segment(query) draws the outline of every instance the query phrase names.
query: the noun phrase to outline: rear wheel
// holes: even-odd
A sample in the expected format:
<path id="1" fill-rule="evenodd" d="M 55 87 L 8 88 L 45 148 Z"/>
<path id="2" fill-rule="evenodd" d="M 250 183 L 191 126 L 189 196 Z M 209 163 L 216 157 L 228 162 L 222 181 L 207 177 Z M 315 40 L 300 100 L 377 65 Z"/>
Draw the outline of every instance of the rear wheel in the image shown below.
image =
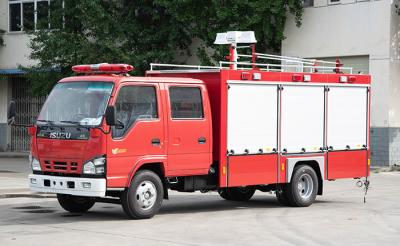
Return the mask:
<path id="1" fill-rule="evenodd" d="M 292 179 L 290 183 L 287 188 L 287 194 L 288 200 L 292 206 L 301 207 L 306 207 L 311 205 L 315 201 L 318 189 L 318 179 L 317 175 L 314 170 L 314 169 L 307 165 L 299 165 L 301 166 L 296 166 L 293 172 Z"/>
<path id="2" fill-rule="evenodd" d="M 159 176 L 155 173 L 146 169 L 141 171 L 137 172 L 132 181 L 130 187 L 123 192 L 121 196 L 121 200 L 122 206 L 125 212 L 130 218 L 137 219 L 147 219 L 152 217 L 160 210 L 163 199 L 163 185 L 161 180 Z"/>
<path id="3" fill-rule="evenodd" d="M 255 188 L 253 187 L 234 187 L 230 188 L 225 188 L 218 190 L 219 195 L 226 200 L 239 201 L 247 201 L 250 199 L 251 199 L 255 192 Z"/>
<path id="4" fill-rule="evenodd" d="M 92 208 L 95 203 L 95 199 L 91 197 L 86 197 L 69 195 L 65 194 L 57 194 L 57 198 L 59 203 L 64 210 L 71 212 L 78 213 L 82 213 L 87 211 L 91 208 Z"/>

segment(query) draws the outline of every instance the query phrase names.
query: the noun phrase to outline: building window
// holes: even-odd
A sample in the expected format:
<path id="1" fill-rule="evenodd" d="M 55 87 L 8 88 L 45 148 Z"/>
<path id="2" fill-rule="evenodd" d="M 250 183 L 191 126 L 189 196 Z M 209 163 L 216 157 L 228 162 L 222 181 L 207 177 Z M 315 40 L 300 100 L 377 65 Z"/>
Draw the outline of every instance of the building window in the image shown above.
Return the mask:
<path id="1" fill-rule="evenodd" d="M 41 29 L 48 29 L 52 27 L 52 22 L 51 24 L 49 20 L 50 14 L 50 9 L 61 8 L 63 4 L 63 0 L 9 0 L 9 32 L 22 31 L 29 31 Z M 58 24 L 53 26 L 59 26 Z"/>
<path id="2" fill-rule="evenodd" d="M 314 5 L 314 0 L 303 0 L 303 7 L 313 7 Z"/>
<path id="3" fill-rule="evenodd" d="M 341 0 L 328 0 L 329 4 L 340 4 Z"/>

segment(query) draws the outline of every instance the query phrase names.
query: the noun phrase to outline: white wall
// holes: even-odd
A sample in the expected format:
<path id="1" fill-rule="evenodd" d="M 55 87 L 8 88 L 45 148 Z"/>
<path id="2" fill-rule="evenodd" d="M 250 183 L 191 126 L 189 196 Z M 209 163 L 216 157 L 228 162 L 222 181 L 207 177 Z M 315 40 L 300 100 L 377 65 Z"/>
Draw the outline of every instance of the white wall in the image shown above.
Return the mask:
<path id="1" fill-rule="evenodd" d="M 8 97 L 9 99 L 8 92 L 8 80 L 5 78 L 0 78 L 0 124 L 3 123 L 7 123 L 7 113 Z"/>
<path id="2" fill-rule="evenodd" d="M 0 0 L 0 29 L 7 31 L 3 36 L 4 41 L 6 46 L 0 47 L 0 69 L 14 69 L 18 67 L 19 64 L 25 66 L 33 64 L 28 58 L 30 51 L 29 47 L 28 49 L 29 36 L 22 32 L 16 32 L 8 33 L 8 0 Z"/>
<path id="3" fill-rule="evenodd" d="M 388 57 L 388 48 L 381 44 L 389 43 L 390 21 L 390 0 L 380 0 L 382 1 L 361 2 L 350 4 L 342 4 L 330 6 L 305 8 L 303 16 L 302 26 L 298 29 L 294 23 L 293 16 L 289 16 L 285 30 L 285 36 L 287 37 L 282 44 L 282 50 L 287 55 L 298 55 L 304 57 L 320 57 L 343 56 L 366 55 L 372 53 L 377 57 Z"/>
<path id="4" fill-rule="evenodd" d="M 332 5 L 327 5 L 328 0 L 314 0 L 315 7 L 305 8 L 302 25 L 299 29 L 294 25 L 293 16 L 289 16 L 285 29 L 285 39 L 282 44 L 282 55 L 305 57 L 329 57 L 352 56 L 361 56 L 368 55 L 370 59 L 369 64 L 369 69 L 372 76 L 372 91 L 373 95 L 372 104 L 371 126 L 388 127 L 394 117 L 389 117 L 389 112 L 391 112 L 393 103 L 388 98 L 391 90 L 390 77 L 390 52 L 389 47 L 391 40 L 391 13 L 392 5 L 390 0 L 367 1 L 363 2 L 351 0 L 342 0 L 342 4 Z M 397 110 L 392 112 L 397 114 Z"/>

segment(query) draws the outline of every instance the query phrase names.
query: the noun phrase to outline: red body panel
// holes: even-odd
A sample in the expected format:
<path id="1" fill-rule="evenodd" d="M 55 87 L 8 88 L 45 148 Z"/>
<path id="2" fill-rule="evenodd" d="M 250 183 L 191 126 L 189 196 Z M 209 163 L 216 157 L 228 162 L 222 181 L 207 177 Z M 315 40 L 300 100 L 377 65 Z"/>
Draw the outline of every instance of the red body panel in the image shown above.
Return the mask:
<path id="1" fill-rule="evenodd" d="M 161 77 L 193 78 L 202 80 L 207 88 L 212 116 L 212 136 L 213 140 L 212 151 L 212 161 L 219 163 L 219 172 L 220 176 L 219 181 L 219 187 L 227 187 L 227 177 L 226 173 L 227 167 L 226 145 L 227 137 L 226 133 L 227 117 L 227 84 L 223 82 L 226 81 L 228 77 L 228 73 L 223 72 L 211 72 L 189 73 L 170 73 L 166 74 L 154 73 L 148 74 L 148 76 L 156 77 L 163 76 Z"/>
<path id="2" fill-rule="evenodd" d="M 327 172 L 329 180 L 333 179 L 346 178 L 358 178 L 367 176 L 369 169 L 367 157 L 369 153 L 365 150 L 358 151 L 334 151 L 328 153 L 328 170 Z"/>
<path id="3" fill-rule="evenodd" d="M 278 154 L 271 154 L 269 155 L 256 155 L 228 156 L 228 186 L 230 187 L 250 185 L 265 184 L 270 184 L 277 183 L 277 168 Z"/>
<path id="4" fill-rule="evenodd" d="M 157 89 L 158 119 L 154 120 L 140 120 L 134 123 L 128 131 L 120 138 L 114 139 L 111 134 L 107 135 L 107 185 L 110 187 L 124 187 L 128 183 L 128 179 L 132 171 L 144 157 L 150 158 L 156 156 L 160 159 L 165 159 L 166 150 L 165 145 L 164 125 L 165 123 L 163 115 L 162 101 L 158 83 L 146 83 L 146 85 L 152 85 Z M 158 146 L 152 145 L 152 139 L 159 138 L 162 143 Z M 143 83 L 134 83 L 129 82 L 122 84 L 123 86 L 136 85 L 143 85 Z M 117 89 L 117 95 L 122 86 Z"/>
<path id="5" fill-rule="evenodd" d="M 212 162 L 211 157 L 212 150 L 211 115 L 207 91 L 204 85 L 195 86 L 201 89 L 204 109 L 204 115 L 203 119 L 172 119 L 171 112 L 169 109 L 170 102 L 169 97 L 169 87 L 174 86 L 183 86 L 180 84 L 169 83 L 164 85 L 165 99 L 166 105 L 168 105 L 167 116 L 167 124 L 168 140 L 167 144 L 168 152 L 168 164 L 167 175 L 175 176 L 179 173 L 179 176 L 196 175 L 206 175 Z M 205 138 L 205 143 L 199 143 L 199 138 Z"/>
<path id="6" fill-rule="evenodd" d="M 89 140 L 69 140 L 47 139 L 32 137 L 32 142 L 36 143 L 31 147 L 36 151 L 32 151 L 32 155 L 40 159 L 43 171 L 51 172 L 72 173 L 81 173 L 82 169 L 82 164 L 86 161 L 92 158 L 100 155 L 106 151 L 106 144 L 104 136 L 101 135 L 97 137 L 90 137 Z M 68 169 L 61 168 L 62 165 L 66 165 Z M 70 169 L 71 165 L 75 167 L 75 162 L 77 168 Z M 57 163 L 62 164 L 57 168 Z"/>

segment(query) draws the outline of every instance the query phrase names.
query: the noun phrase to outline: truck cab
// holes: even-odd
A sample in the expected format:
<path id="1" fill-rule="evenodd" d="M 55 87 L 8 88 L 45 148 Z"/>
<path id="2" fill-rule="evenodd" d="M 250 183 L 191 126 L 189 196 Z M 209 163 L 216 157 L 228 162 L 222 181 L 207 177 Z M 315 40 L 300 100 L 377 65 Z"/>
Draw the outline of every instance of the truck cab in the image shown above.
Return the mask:
<path id="1" fill-rule="evenodd" d="M 112 196 L 120 198 L 121 194 L 131 185 L 131 180 L 143 170 L 157 181 L 138 184 L 145 188 L 139 198 L 145 212 L 166 196 L 166 189 L 156 189 L 157 184 L 165 188 L 165 177 L 200 176 L 208 174 L 212 163 L 212 135 L 211 114 L 207 90 L 201 80 L 177 78 L 133 77 L 122 74 L 110 74 L 106 71 L 101 73 L 65 78 L 58 82 L 48 97 L 36 122 L 30 129 L 32 137 L 31 162 L 33 172 L 28 179 L 32 190 L 43 192 L 56 192 L 61 205 L 68 210 L 79 211 L 86 205 L 73 205 L 75 200 L 90 205 L 101 197 Z M 80 207 L 72 210 L 71 207 Z"/>

